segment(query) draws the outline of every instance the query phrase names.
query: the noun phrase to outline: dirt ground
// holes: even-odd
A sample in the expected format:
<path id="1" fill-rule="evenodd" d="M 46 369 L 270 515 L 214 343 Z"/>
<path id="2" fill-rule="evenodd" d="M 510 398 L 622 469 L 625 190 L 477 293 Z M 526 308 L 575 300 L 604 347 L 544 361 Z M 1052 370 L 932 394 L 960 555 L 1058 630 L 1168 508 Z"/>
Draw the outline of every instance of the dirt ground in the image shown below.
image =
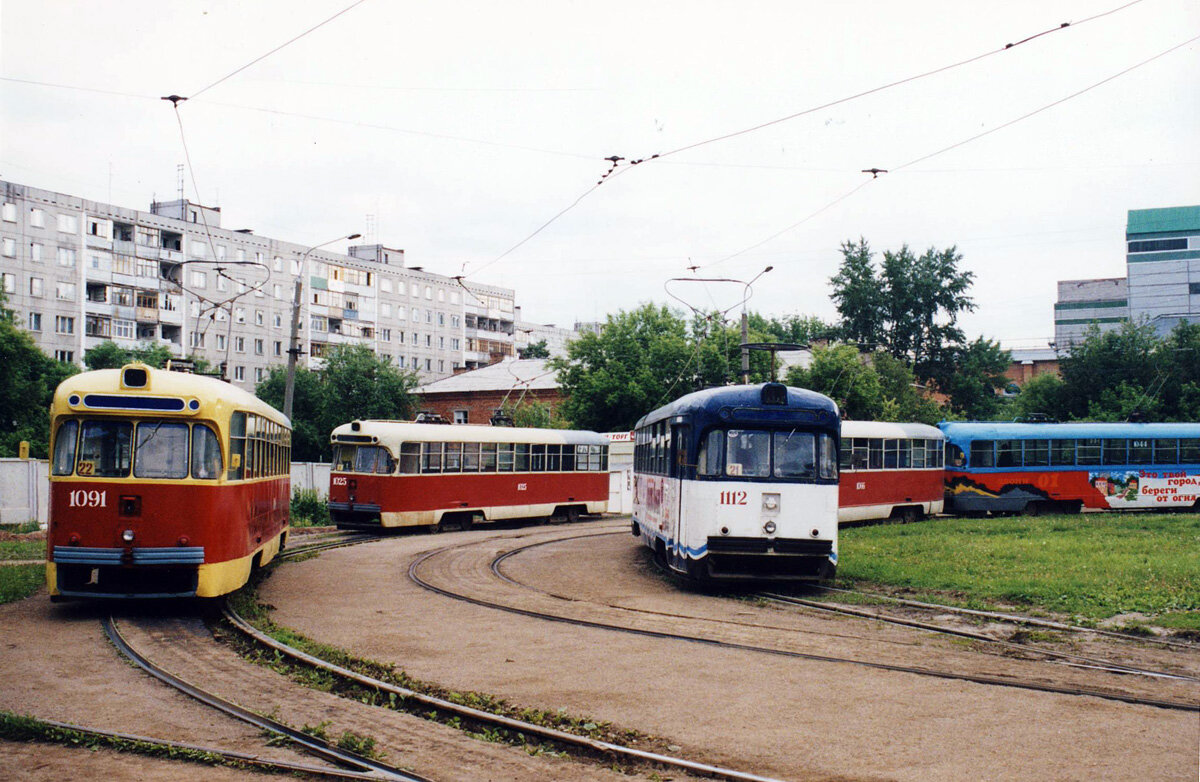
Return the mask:
<path id="1" fill-rule="evenodd" d="M 965 779 L 1196 780 L 1200 769 L 1200 717 L 1193 713 L 915 675 L 565 625 L 460 602 L 422 589 L 407 577 L 410 563 L 428 550 L 450 547 L 419 566 L 422 578 L 487 599 L 599 621 L 628 621 L 646 629 L 692 632 L 812 654 L 1041 677 L 1049 681 L 1109 681 L 1098 674 L 980 653 L 962 643 L 863 620 L 807 615 L 754 602 L 696 593 L 661 577 L 629 534 L 552 540 L 622 529 L 624 522 L 594 522 L 577 525 L 398 537 L 326 553 L 278 568 L 260 590 L 276 621 L 323 642 L 402 668 L 411 676 L 450 688 L 486 692 L 523 706 L 555 709 L 659 736 L 683 757 L 786 780 L 960 780 Z M 68 722 L 309 762 L 283 748 L 266 748 L 257 730 L 223 717 L 154 681 L 119 658 L 103 636 L 94 607 L 50 603 L 43 594 L 0 608 L 0 709 Z M 617 779 L 619 775 L 600 766 L 529 755 L 412 717 L 333 701 L 331 696 L 298 689 L 268 670 L 243 662 L 192 618 L 135 617 L 123 622 L 131 641 L 170 667 L 186 669 L 241 703 L 298 724 L 326 721 L 380 738 L 390 759 L 438 780 Z M 177 779 L 183 774 L 209 779 L 250 779 L 253 772 L 214 769 L 99 751 L 0 742 L 0 759 L 7 774 L 30 779 Z M 1137 683 L 1164 698 L 1200 700 L 1196 683 Z M 545 541 L 504 561 L 499 579 L 489 567 L 497 554 Z M 1182 670 L 1200 670 L 1196 652 L 1178 660 Z"/>

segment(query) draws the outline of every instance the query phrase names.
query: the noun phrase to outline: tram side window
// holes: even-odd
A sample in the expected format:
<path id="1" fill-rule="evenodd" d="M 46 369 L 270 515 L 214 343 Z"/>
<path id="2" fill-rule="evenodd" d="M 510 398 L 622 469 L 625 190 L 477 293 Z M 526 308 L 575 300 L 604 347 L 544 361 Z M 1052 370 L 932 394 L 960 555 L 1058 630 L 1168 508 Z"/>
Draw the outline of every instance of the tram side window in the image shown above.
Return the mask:
<path id="1" fill-rule="evenodd" d="M 884 456 L 883 467 L 886 469 L 893 469 L 897 467 L 898 461 L 897 453 L 899 440 L 894 439 L 886 439 L 884 442 Z"/>
<path id="2" fill-rule="evenodd" d="M 1152 448 L 1151 441 L 1147 439 L 1135 439 L 1128 442 L 1128 458 L 1130 464 L 1148 464 L 1152 463 Z"/>
<path id="3" fill-rule="evenodd" d="M 136 434 L 136 444 L 134 464 L 134 476 L 141 478 L 156 478 L 179 479 L 186 478 L 188 473 L 189 426 L 185 423 L 161 422 L 151 422 L 143 421 L 138 424 Z"/>
<path id="4" fill-rule="evenodd" d="M 854 440 L 851 438 L 842 438 L 841 443 L 842 447 L 839 456 L 840 463 L 839 466 L 842 470 L 847 470 L 852 469 L 853 457 L 853 444 Z"/>
<path id="5" fill-rule="evenodd" d="M 738 477 L 766 477 L 770 475 L 770 432 L 761 431 L 729 430 L 726 440 L 726 475 Z"/>
<path id="6" fill-rule="evenodd" d="M 192 435 L 191 458 L 191 472 L 193 478 L 203 480 L 216 480 L 220 478 L 223 468 L 220 442 L 216 434 L 208 426 L 197 424 L 193 427 Z"/>
<path id="7" fill-rule="evenodd" d="M 478 472 L 480 460 L 479 458 L 480 448 L 480 443 L 463 443 L 463 459 L 462 466 L 463 472 Z"/>
<path id="8" fill-rule="evenodd" d="M 708 432 L 701 442 L 698 457 L 697 471 L 699 475 L 712 476 L 719 476 L 722 471 L 722 460 L 721 445 L 724 438 L 724 431 L 715 429 Z"/>
<path id="9" fill-rule="evenodd" d="M 1078 465 L 1099 465 L 1101 462 L 1102 439 L 1094 438 L 1079 439 L 1076 444 L 1076 460 Z"/>
<path id="10" fill-rule="evenodd" d="M 129 421 L 84 421 L 81 431 L 77 471 L 79 475 L 102 477 L 125 477 L 129 475 L 131 463 L 133 426 Z"/>
<path id="11" fill-rule="evenodd" d="M 546 460 L 546 446 L 543 444 L 532 444 L 530 448 L 530 471 L 535 472 L 540 472 L 545 470 Z"/>
<path id="12" fill-rule="evenodd" d="M 259 473 L 256 461 L 258 453 L 257 441 L 258 433 L 258 416 L 251 414 L 246 414 L 246 433 L 243 462 L 244 477 L 248 479 L 258 477 Z"/>
<path id="13" fill-rule="evenodd" d="M 853 469 L 859 470 L 868 468 L 870 460 L 870 441 L 865 438 L 854 438 L 852 441 L 852 453 L 851 462 Z"/>
<path id="14" fill-rule="evenodd" d="M 1020 467 L 1022 464 L 1022 457 L 1021 453 L 1022 441 L 1018 440 L 997 440 L 996 467 Z"/>
<path id="15" fill-rule="evenodd" d="M 944 452 L 942 446 L 942 441 L 936 440 L 931 440 L 927 442 L 927 466 L 931 467 L 944 468 Z"/>
<path id="16" fill-rule="evenodd" d="M 403 474 L 417 474 L 420 469 L 420 458 L 421 444 L 418 442 L 405 442 L 400 444 L 399 472 Z"/>
<path id="17" fill-rule="evenodd" d="M 422 472 L 427 473 L 441 473 L 443 461 L 442 443 L 425 442 L 421 444 L 422 450 Z"/>
<path id="18" fill-rule="evenodd" d="M 945 460 L 951 468 L 960 468 L 966 466 L 966 460 L 962 448 L 956 444 L 947 442 L 945 446 Z"/>
<path id="19" fill-rule="evenodd" d="M 481 443 L 480 467 L 482 472 L 497 472 L 497 453 L 498 447 L 496 443 Z"/>
<path id="20" fill-rule="evenodd" d="M 970 447 L 970 467 L 990 468 L 995 466 L 994 441 L 981 440 L 971 442 Z"/>
<path id="21" fill-rule="evenodd" d="M 1051 464 L 1055 466 L 1067 466 L 1075 464 L 1075 457 L 1076 445 L 1074 440 L 1067 439 L 1051 440 Z"/>
<path id="22" fill-rule="evenodd" d="M 1179 462 L 1182 464 L 1200 464 L 1200 439 L 1180 439 L 1180 451 Z"/>
<path id="23" fill-rule="evenodd" d="M 1174 439 L 1156 439 L 1153 444 L 1154 458 L 1154 464 L 1175 464 L 1179 462 L 1178 450 L 1179 441 Z"/>
<path id="24" fill-rule="evenodd" d="M 528 472 L 530 469 L 530 448 L 529 444 L 521 444 L 515 444 L 515 468 L 517 472 Z"/>
<path id="25" fill-rule="evenodd" d="M 498 444 L 497 461 L 498 472 L 512 472 L 514 468 L 514 445 L 509 443 Z"/>
<path id="26" fill-rule="evenodd" d="M 867 468 L 875 470 L 882 469 L 884 465 L 884 441 L 880 438 L 871 438 L 867 441 L 868 445 L 868 461 Z"/>
<path id="27" fill-rule="evenodd" d="M 443 472 L 448 473 L 457 473 L 461 471 L 462 455 L 462 443 L 443 443 L 444 453 Z"/>
<path id="28" fill-rule="evenodd" d="M 242 412 L 234 412 L 231 417 L 230 428 L 230 463 L 227 477 L 231 480 L 239 480 L 243 478 L 244 472 L 246 425 L 246 414 Z"/>
<path id="29" fill-rule="evenodd" d="M 558 444 L 551 444 L 546 446 L 547 456 L 546 470 L 552 472 L 558 472 L 561 468 L 561 453 L 562 447 Z"/>
<path id="30" fill-rule="evenodd" d="M 1029 440 L 1025 442 L 1024 453 L 1024 466 L 1049 466 L 1049 440 Z"/>
<path id="31" fill-rule="evenodd" d="M 64 422 L 59 426 L 55 440 L 53 463 L 53 474 L 57 476 L 69 475 L 74 471 L 75 463 L 76 443 L 79 426 L 78 420 L 69 420 Z"/>
<path id="32" fill-rule="evenodd" d="M 1127 441 L 1123 439 L 1107 439 L 1103 441 L 1103 463 L 1106 465 L 1118 465 L 1127 463 L 1127 458 L 1126 449 Z"/>
<path id="33" fill-rule="evenodd" d="M 358 446 L 341 444 L 334 447 L 333 468 L 336 471 L 351 471 L 353 467 Z"/>
<path id="34" fill-rule="evenodd" d="M 926 440 L 914 440 L 909 443 L 911 443 L 911 466 L 915 469 L 922 469 L 926 467 L 926 460 L 928 452 Z"/>

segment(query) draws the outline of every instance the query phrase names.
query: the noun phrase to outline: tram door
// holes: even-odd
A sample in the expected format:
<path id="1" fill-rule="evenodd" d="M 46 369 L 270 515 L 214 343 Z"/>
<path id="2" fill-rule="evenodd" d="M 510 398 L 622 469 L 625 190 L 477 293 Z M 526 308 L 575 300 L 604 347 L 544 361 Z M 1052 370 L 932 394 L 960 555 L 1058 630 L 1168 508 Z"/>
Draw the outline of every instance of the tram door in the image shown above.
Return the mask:
<path id="1" fill-rule="evenodd" d="M 674 489 L 676 496 L 663 499 L 669 502 L 670 512 L 674 516 L 676 533 L 675 538 L 677 547 L 678 565 L 685 566 L 686 553 L 688 548 L 687 531 L 687 518 L 684 512 L 684 499 L 686 482 L 688 477 L 687 458 L 690 435 L 690 424 L 678 423 L 671 426 L 671 444 L 668 485 Z"/>

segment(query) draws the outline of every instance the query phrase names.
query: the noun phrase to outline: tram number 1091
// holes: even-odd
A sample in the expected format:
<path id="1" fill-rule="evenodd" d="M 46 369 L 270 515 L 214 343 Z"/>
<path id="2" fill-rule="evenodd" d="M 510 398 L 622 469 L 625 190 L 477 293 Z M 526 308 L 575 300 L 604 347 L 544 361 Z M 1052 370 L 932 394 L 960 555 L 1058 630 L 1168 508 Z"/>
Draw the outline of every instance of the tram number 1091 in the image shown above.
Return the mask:
<path id="1" fill-rule="evenodd" d="M 101 508 L 106 507 L 107 495 L 107 491 L 91 490 L 75 490 L 68 493 L 69 507 L 86 507 Z"/>
<path id="2" fill-rule="evenodd" d="M 747 491 L 721 491 L 719 497 L 719 505 L 738 505 L 742 506 L 747 505 Z"/>

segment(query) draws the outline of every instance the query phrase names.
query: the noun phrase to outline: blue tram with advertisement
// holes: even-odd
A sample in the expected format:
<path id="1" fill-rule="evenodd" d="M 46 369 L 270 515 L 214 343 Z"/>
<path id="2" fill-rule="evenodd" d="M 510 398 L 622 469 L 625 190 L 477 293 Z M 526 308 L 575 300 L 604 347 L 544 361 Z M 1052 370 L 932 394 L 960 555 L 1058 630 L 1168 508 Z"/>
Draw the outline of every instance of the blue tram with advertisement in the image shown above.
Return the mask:
<path id="1" fill-rule="evenodd" d="M 644 416 L 635 426 L 633 535 L 639 536 L 661 565 L 688 579 L 700 582 L 764 579 L 811 580 L 834 578 L 837 563 L 839 414 L 835 402 L 821 394 L 774 383 L 713 388 L 689 394 Z"/>
<path id="2" fill-rule="evenodd" d="M 939 426 L 946 438 L 945 477 L 945 512 L 969 515 L 1012 513 L 1079 512 L 1082 508 L 1105 509 L 1151 508 L 1200 510 L 1200 423 L 1062 423 L 942 422 Z"/>

